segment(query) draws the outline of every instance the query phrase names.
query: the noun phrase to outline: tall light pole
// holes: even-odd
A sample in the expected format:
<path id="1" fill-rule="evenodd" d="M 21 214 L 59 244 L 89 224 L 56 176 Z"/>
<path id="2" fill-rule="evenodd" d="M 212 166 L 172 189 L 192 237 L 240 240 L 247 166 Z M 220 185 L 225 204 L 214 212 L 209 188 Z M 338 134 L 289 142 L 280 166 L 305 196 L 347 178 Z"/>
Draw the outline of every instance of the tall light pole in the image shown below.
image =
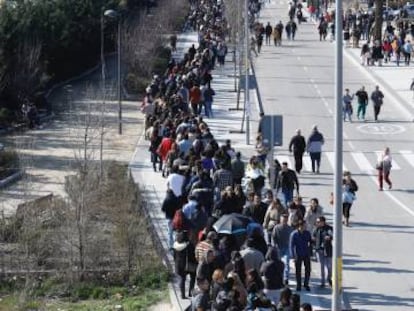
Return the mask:
<path id="1" fill-rule="evenodd" d="M 343 121 L 342 117 L 343 112 L 342 107 L 343 81 L 343 57 L 342 4 L 342 0 L 336 0 L 335 15 L 335 37 L 336 41 L 335 56 L 335 141 L 335 153 L 334 192 L 334 229 L 333 252 L 332 301 L 331 310 L 336 311 L 340 311 L 342 308 L 341 304 L 342 300 L 342 193 L 343 145 Z"/>
<path id="2" fill-rule="evenodd" d="M 121 78 L 121 14 L 118 12 L 114 10 L 111 9 L 104 12 L 104 16 L 117 20 L 117 55 L 117 74 L 118 86 L 117 90 L 118 106 L 118 132 L 121 136 L 122 132 L 122 96 L 121 89 L 122 85 Z"/>
<path id="3" fill-rule="evenodd" d="M 248 0 L 245 0 L 244 7 L 245 5 L 245 19 L 244 23 L 245 29 L 245 81 L 245 101 L 244 105 L 246 116 L 246 144 L 249 145 L 250 143 L 250 115 L 251 111 L 250 107 L 249 80 L 249 28 L 248 17 L 249 19 L 248 12 Z"/>

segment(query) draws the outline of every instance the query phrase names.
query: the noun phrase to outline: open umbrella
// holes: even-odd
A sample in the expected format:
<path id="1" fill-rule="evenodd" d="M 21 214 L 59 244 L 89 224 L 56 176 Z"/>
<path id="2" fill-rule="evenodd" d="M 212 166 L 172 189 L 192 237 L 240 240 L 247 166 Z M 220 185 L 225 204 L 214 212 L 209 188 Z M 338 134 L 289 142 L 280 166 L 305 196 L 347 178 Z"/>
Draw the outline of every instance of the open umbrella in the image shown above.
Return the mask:
<path id="1" fill-rule="evenodd" d="M 242 234 L 246 232 L 247 225 L 252 222 L 251 218 L 242 215 L 237 213 L 227 214 L 222 216 L 214 223 L 213 227 L 217 233 L 228 234 L 234 234 L 232 235 Z"/>

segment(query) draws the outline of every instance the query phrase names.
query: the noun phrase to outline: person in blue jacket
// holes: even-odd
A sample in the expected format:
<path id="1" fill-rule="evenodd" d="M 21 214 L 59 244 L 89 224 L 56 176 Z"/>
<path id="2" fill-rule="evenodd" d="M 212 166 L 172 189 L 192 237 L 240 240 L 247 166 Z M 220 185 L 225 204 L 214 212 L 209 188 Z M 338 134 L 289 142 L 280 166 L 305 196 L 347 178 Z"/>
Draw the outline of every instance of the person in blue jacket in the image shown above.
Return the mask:
<path id="1" fill-rule="evenodd" d="M 302 262 L 304 265 L 305 269 L 304 288 L 308 291 L 310 291 L 309 283 L 311 270 L 311 247 L 312 237 L 310 232 L 305 229 L 305 221 L 299 220 L 298 224 L 297 229 L 292 232 L 290 238 L 290 254 L 295 263 L 296 276 L 296 280 L 297 284 L 296 290 L 299 291 L 301 290 L 301 274 Z"/>

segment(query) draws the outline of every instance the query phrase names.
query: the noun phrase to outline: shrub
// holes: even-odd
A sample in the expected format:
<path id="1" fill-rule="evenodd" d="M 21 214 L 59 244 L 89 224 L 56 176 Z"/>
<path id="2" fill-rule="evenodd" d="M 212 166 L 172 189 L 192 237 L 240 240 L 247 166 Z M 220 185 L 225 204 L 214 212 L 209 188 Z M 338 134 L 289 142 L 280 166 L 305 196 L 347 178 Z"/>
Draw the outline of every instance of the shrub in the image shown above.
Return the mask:
<path id="1" fill-rule="evenodd" d="M 4 108 L 0 108 L 0 128 L 9 126 L 11 123 L 13 119 L 13 114 L 11 110 L 3 107 Z"/>
<path id="2" fill-rule="evenodd" d="M 170 48 L 164 47 L 165 46 L 160 46 L 156 48 L 155 55 L 159 57 L 159 58 L 163 58 L 167 60 L 169 60 L 171 57 L 171 52 Z"/>
<path id="3" fill-rule="evenodd" d="M 133 73 L 129 73 L 126 78 L 125 80 L 125 84 L 128 91 L 128 92 L 136 94 L 145 92 L 145 88 L 149 85 L 150 82 L 148 78 L 141 77 Z"/>
<path id="4" fill-rule="evenodd" d="M 152 70 L 155 74 L 162 75 L 163 75 L 166 70 L 169 60 L 169 59 L 162 58 L 160 57 L 154 57 L 152 65 Z"/>
<path id="5" fill-rule="evenodd" d="M 71 298 L 73 299 L 86 300 L 92 296 L 93 290 L 93 285 L 89 284 L 81 283 L 77 285 L 72 289 L 72 293 Z"/>
<path id="6" fill-rule="evenodd" d="M 108 294 L 105 288 L 98 286 L 99 287 L 93 287 L 91 297 L 94 299 L 106 299 L 108 296 Z"/>

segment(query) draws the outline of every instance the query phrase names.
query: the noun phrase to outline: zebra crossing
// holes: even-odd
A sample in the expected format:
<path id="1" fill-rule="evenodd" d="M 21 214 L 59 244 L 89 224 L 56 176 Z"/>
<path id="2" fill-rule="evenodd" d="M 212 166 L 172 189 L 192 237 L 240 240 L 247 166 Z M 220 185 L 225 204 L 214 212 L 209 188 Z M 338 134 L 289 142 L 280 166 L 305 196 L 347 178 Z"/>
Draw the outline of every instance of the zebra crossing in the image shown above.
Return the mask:
<path id="1" fill-rule="evenodd" d="M 346 171 L 368 173 L 372 173 L 376 171 L 376 165 L 379 157 L 382 153 L 382 151 L 378 150 L 379 151 L 365 152 L 354 151 L 350 152 L 345 151 L 343 155 L 343 170 Z M 397 150 L 392 155 L 393 160 L 392 163 L 392 171 L 398 171 L 408 167 L 414 168 L 414 152 L 410 150 Z M 321 165 L 321 171 L 326 172 L 333 172 L 335 164 L 335 152 L 329 151 L 322 152 Z M 294 169 L 294 161 L 293 154 L 288 154 L 282 151 L 280 153 L 276 152 L 275 157 L 280 163 L 287 162 L 289 167 L 290 168 Z M 308 172 L 312 171 L 310 158 L 308 154 L 304 154 L 303 159 L 303 170 Z"/>

